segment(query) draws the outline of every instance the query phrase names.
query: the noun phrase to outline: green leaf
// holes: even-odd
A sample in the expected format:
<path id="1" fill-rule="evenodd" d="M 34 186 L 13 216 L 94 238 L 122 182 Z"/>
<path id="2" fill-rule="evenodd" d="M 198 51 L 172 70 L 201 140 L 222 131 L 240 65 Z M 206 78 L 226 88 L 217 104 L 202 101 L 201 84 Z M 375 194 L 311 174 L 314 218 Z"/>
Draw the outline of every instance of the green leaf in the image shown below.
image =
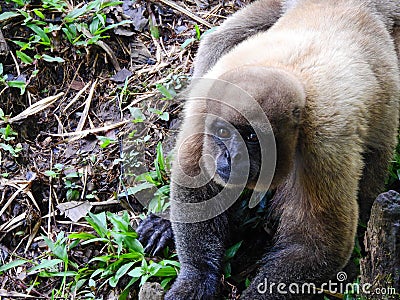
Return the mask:
<path id="1" fill-rule="evenodd" d="M 191 44 L 197 39 L 194 38 L 188 38 L 190 39 L 186 39 L 184 43 L 182 43 L 181 48 L 182 50 L 189 46 Z"/>
<path id="2" fill-rule="evenodd" d="M 92 258 L 88 263 L 94 262 L 95 261 L 106 262 L 106 263 L 113 259 L 116 256 L 112 255 L 106 255 L 104 256 L 100 256 Z"/>
<path id="3" fill-rule="evenodd" d="M 20 51 L 16 51 L 16 54 L 18 58 L 20 58 L 23 63 L 30 64 L 34 61 L 33 60 L 31 57 L 24 53 Z"/>
<path id="4" fill-rule="evenodd" d="M 138 108 L 134 107 L 129 107 L 129 109 L 130 113 L 134 120 L 133 122 L 136 123 L 143 122 L 146 118 L 142 112 L 142 110 Z"/>
<path id="5" fill-rule="evenodd" d="M 156 26 L 152 24 L 151 23 L 153 22 L 150 22 L 150 32 L 152 36 L 156 39 L 160 38 L 160 34 L 157 26 Z"/>
<path id="6" fill-rule="evenodd" d="M 225 255 L 225 260 L 228 260 L 233 258 L 236 254 L 242 243 L 242 241 L 241 241 L 237 243 L 226 250 Z"/>
<path id="7" fill-rule="evenodd" d="M 128 195 L 134 195 L 137 193 L 146 189 L 149 189 L 154 187 L 154 185 L 148 182 L 144 182 L 136 186 L 127 188 L 127 191 L 126 191 Z M 122 197 L 126 196 L 125 192 L 123 192 L 119 194 L 118 197 Z"/>
<path id="8" fill-rule="evenodd" d="M 33 9 L 34 12 L 40 19 L 44 20 L 45 18 L 45 17 L 41 11 L 37 9 Z"/>
<path id="9" fill-rule="evenodd" d="M 117 6 L 123 3 L 123 1 L 111 1 L 109 2 L 101 3 L 100 9 L 103 9 L 110 6 Z M 135 2 L 134 0 L 133 2 Z"/>
<path id="10" fill-rule="evenodd" d="M 80 198 L 80 194 L 78 190 L 74 189 L 68 189 L 66 193 L 66 199 L 69 201 L 75 201 L 79 199 Z"/>
<path id="11" fill-rule="evenodd" d="M 85 218 L 86 220 L 93 228 L 99 235 L 100 237 L 104 238 L 106 237 L 108 232 L 107 221 L 105 212 L 102 212 L 98 214 L 94 214 L 90 212 L 89 211 L 89 216 Z"/>
<path id="12" fill-rule="evenodd" d="M 126 264 L 125 264 L 120 267 L 119 268 L 114 276 L 109 279 L 110 286 L 115 288 L 120 278 L 125 275 L 134 264 L 136 262 L 131 262 Z"/>
<path id="13" fill-rule="evenodd" d="M 27 273 L 30 275 L 34 273 L 33 272 L 38 270 L 50 268 L 61 263 L 63 263 L 63 260 L 59 259 L 48 259 L 50 260 L 45 260 L 43 261 L 39 264 L 33 267 L 28 270 L 27 269 Z"/>
<path id="14" fill-rule="evenodd" d="M 84 245 L 92 243 L 101 242 L 108 243 L 109 241 L 108 239 L 104 238 L 97 238 L 97 237 L 92 239 L 86 240 L 83 242 L 82 241 L 82 245 Z"/>
<path id="15" fill-rule="evenodd" d="M 5 12 L 0 14 L 0 21 L 2 21 L 18 16 L 20 16 L 20 14 L 15 12 L 11 12 L 12 11 L 8 12 Z"/>
<path id="16" fill-rule="evenodd" d="M 77 8 L 73 10 L 68 14 L 64 17 L 64 21 L 67 23 L 71 23 L 72 22 L 77 18 L 81 16 L 87 12 L 87 5 L 82 6 L 84 7 L 78 8 Z"/>
<path id="17" fill-rule="evenodd" d="M 95 238 L 97 238 L 97 236 L 93 235 L 94 234 L 83 232 L 79 232 L 81 233 L 73 233 L 69 235 L 68 236 L 69 239 L 76 239 L 87 240 Z"/>
<path id="18" fill-rule="evenodd" d="M 38 26 L 34 24 L 28 24 L 27 27 L 31 29 L 33 31 L 39 36 L 41 41 L 40 43 L 46 45 L 50 46 L 51 41 L 50 40 L 46 33 L 45 33 L 43 29 Z"/>
<path id="19" fill-rule="evenodd" d="M 153 275 L 157 277 L 162 277 L 177 276 L 177 272 L 175 268 L 171 266 L 164 266 L 166 267 L 162 267 Z"/>
<path id="20" fill-rule="evenodd" d="M 132 21 L 126 20 L 124 20 L 118 23 L 112 24 L 111 24 L 107 26 L 102 29 L 97 30 L 95 33 L 97 35 L 99 35 L 106 31 L 116 27 L 120 26 L 124 24 L 132 24 Z"/>
<path id="21" fill-rule="evenodd" d="M 64 233 L 60 232 L 57 237 L 57 238 L 56 242 L 54 242 L 47 237 L 46 236 L 42 236 L 45 242 L 51 251 L 55 256 L 59 258 L 66 263 L 68 262 L 68 258 L 67 247 L 65 243 Z"/>
<path id="22" fill-rule="evenodd" d="M 163 85 L 158 83 L 157 85 L 156 83 L 156 87 L 159 92 L 166 98 L 169 100 L 172 100 L 173 98 L 173 97 L 169 90 Z"/>
<path id="23" fill-rule="evenodd" d="M 197 40 L 200 40 L 201 36 L 200 28 L 197 24 L 193 25 L 195 26 L 196 36 Z"/>
<path id="24" fill-rule="evenodd" d="M 135 268 L 127 274 L 129 275 L 129 276 L 137 278 L 141 277 L 144 273 L 144 271 L 142 267 L 137 267 Z"/>
<path id="25" fill-rule="evenodd" d="M 157 157 L 156 157 L 158 165 L 159 165 L 160 169 L 160 170 L 165 171 L 165 164 L 163 152 L 162 143 L 160 142 L 158 142 L 156 149 L 156 151 Z"/>
<path id="26" fill-rule="evenodd" d="M 54 62 L 63 63 L 65 60 L 60 57 L 53 57 L 46 54 L 43 54 L 42 57 L 42 59 L 48 62 Z"/>
<path id="27" fill-rule="evenodd" d="M 56 178 L 58 175 L 59 174 L 54 171 L 50 170 L 46 170 L 44 173 L 45 175 L 49 177 Z"/>
<path id="28" fill-rule="evenodd" d="M 201 39 L 208 34 L 209 34 L 215 31 L 218 27 L 218 26 L 214 27 L 213 27 L 207 30 L 202 34 L 200 39 Z"/>
<path id="29" fill-rule="evenodd" d="M 51 272 L 43 271 L 38 274 L 41 277 L 72 277 L 78 275 L 78 273 L 74 271 L 56 272 Z"/>
<path id="30" fill-rule="evenodd" d="M 25 93 L 26 87 L 26 83 L 23 81 L 7 81 L 7 85 L 10 87 L 12 87 L 19 88 L 20 90 L 20 95 L 23 95 Z"/>
<path id="31" fill-rule="evenodd" d="M 121 260 L 122 259 L 132 260 L 136 261 L 143 258 L 143 252 L 140 252 L 133 251 L 126 253 L 122 254 L 119 256 Z"/>
<path id="32" fill-rule="evenodd" d="M 15 261 L 11 261 L 11 262 L 0 266 L 0 272 L 4 272 L 5 271 L 22 265 L 28 262 L 25 260 L 13 260 Z"/>
<path id="33" fill-rule="evenodd" d="M 163 112 L 161 116 L 160 114 L 160 119 L 164 121 L 168 121 L 169 119 L 169 113 L 167 112 Z"/>

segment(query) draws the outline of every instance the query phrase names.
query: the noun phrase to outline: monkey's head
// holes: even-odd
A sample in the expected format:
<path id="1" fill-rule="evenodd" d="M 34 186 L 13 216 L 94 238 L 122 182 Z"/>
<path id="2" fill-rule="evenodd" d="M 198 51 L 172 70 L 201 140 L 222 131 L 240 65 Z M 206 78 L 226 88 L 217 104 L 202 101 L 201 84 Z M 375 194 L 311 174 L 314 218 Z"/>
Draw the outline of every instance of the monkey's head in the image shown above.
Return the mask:
<path id="1" fill-rule="evenodd" d="M 305 95 L 303 87 L 294 76 L 282 70 L 252 66 L 248 66 L 229 71 L 218 78 L 223 82 L 211 87 L 219 90 L 211 92 L 212 96 L 207 103 L 207 116 L 205 120 L 205 133 L 203 153 L 214 158 L 204 161 L 206 169 L 215 171 L 214 180 L 221 185 L 245 185 L 249 189 L 263 190 L 276 187 L 288 174 L 293 165 L 302 113 L 305 103 Z"/>

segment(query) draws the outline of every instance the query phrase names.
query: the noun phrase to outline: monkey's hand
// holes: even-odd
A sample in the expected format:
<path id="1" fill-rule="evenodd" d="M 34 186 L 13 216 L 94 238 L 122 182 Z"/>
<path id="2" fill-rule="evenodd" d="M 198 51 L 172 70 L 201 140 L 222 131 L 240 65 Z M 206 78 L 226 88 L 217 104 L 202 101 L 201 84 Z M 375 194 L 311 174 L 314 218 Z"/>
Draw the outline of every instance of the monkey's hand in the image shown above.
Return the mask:
<path id="1" fill-rule="evenodd" d="M 139 240 L 145 247 L 144 251 L 153 255 L 157 254 L 167 246 L 173 246 L 173 234 L 171 224 L 169 220 L 159 217 L 154 214 L 150 214 L 146 219 L 142 220 L 138 227 L 136 231 L 139 235 Z"/>

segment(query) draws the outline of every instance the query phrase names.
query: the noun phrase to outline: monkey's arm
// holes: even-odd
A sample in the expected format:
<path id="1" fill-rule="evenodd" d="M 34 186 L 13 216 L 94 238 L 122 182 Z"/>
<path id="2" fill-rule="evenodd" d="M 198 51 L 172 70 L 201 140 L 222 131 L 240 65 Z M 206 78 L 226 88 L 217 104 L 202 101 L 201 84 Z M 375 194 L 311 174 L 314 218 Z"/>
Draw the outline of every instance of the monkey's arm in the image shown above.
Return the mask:
<path id="1" fill-rule="evenodd" d="M 193 77 L 202 77 L 207 71 L 211 69 L 220 58 L 234 47 L 243 41 L 257 33 L 262 31 L 266 31 L 280 18 L 282 9 L 282 0 L 259 0 L 245 7 L 231 16 L 217 28 L 214 32 L 204 35 L 200 43 L 194 64 L 194 70 Z"/>
<path id="2" fill-rule="evenodd" d="M 194 64 L 194 77 L 200 77 L 213 67 L 218 60 L 222 56 L 238 44 L 256 33 L 267 30 L 278 20 L 281 15 L 282 6 L 281 4 L 282 0 L 259 0 L 247 6 L 230 17 L 220 26 L 214 32 L 204 35 L 200 43 Z M 172 235 L 169 221 L 155 216 L 144 220 L 137 229 L 141 237 L 141 242 L 146 246 L 146 252 L 153 250 L 152 253 L 155 254 L 167 246 L 172 244 Z"/>
<path id="3" fill-rule="evenodd" d="M 192 223 L 172 222 L 176 247 L 181 267 L 178 277 L 172 287 L 166 295 L 165 300 L 171 300 L 204 299 L 215 299 L 218 293 L 220 282 L 222 266 L 222 262 L 225 248 L 225 242 L 229 232 L 227 217 L 225 213 L 208 220 Z M 209 183 L 208 185 L 200 188 L 192 189 L 179 186 L 173 184 L 171 188 L 174 201 L 179 201 L 187 203 L 192 201 L 199 202 L 208 200 L 213 183 Z M 171 214 L 183 214 L 172 201 L 171 206 Z"/>

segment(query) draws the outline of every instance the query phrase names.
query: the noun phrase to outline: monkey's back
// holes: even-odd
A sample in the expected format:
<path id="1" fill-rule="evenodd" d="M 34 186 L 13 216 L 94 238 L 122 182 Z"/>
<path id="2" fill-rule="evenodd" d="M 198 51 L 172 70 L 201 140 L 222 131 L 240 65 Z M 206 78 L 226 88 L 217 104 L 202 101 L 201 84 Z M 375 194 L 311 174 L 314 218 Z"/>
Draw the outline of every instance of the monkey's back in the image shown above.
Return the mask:
<path id="1" fill-rule="evenodd" d="M 339 140 L 358 140 L 359 147 L 364 147 L 364 144 L 379 144 L 378 136 L 385 135 L 385 125 L 389 118 L 397 127 L 399 90 L 400 84 L 398 64 L 393 42 L 383 22 L 363 4 L 358 1 L 324 1 L 306 0 L 296 7 L 288 11 L 269 31 L 261 33 L 243 42 L 223 57 L 205 77 L 217 78 L 224 73 L 239 66 L 252 65 L 281 68 L 295 74 L 304 85 L 307 97 L 303 127 L 303 144 L 312 146 L 329 145 L 330 141 L 334 143 Z M 394 144 L 396 137 L 391 134 L 390 138 Z"/>

